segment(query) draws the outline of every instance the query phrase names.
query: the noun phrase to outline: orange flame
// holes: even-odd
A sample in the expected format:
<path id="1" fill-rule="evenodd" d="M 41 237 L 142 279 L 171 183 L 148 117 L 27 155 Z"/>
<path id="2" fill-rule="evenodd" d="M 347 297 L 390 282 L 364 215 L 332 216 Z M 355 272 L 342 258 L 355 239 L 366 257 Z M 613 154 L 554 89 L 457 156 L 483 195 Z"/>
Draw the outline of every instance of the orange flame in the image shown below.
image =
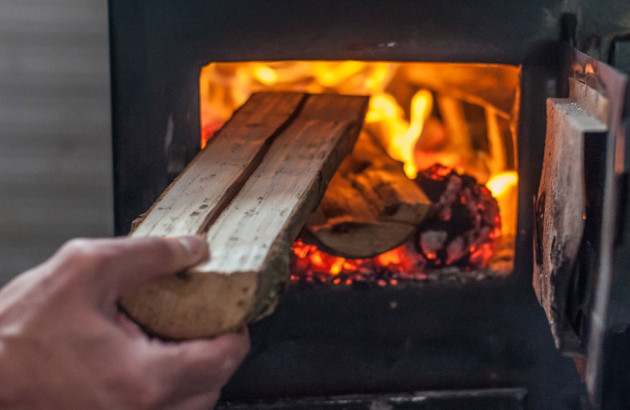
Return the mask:
<path id="1" fill-rule="evenodd" d="M 492 198 L 488 189 L 475 183 L 472 178 L 459 175 L 445 167 L 437 165 L 422 172 L 423 177 L 435 181 L 442 181 L 445 188 L 439 201 L 432 206 L 432 228 L 425 228 L 420 230 L 417 237 L 396 248 L 372 258 L 364 259 L 346 259 L 328 254 L 320 250 L 314 245 L 305 243 L 299 239 L 292 246 L 294 257 L 292 264 L 293 280 L 300 277 L 320 280 L 333 277 L 332 284 L 358 280 L 382 281 L 384 275 L 396 283 L 400 279 L 424 280 L 432 269 L 441 268 L 456 265 L 463 269 L 472 270 L 486 267 L 497 249 L 497 243 L 501 236 L 501 223 L 497 206 Z M 459 231 L 453 229 L 453 225 L 435 225 L 436 220 L 448 222 L 451 218 L 441 217 L 441 211 L 448 207 L 449 211 L 459 205 L 461 215 L 467 214 L 475 228 L 463 228 Z M 455 192 L 447 192 L 446 187 L 452 187 L 456 181 L 461 187 Z M 440 237 L 439 231 L 443 232 L 443 239 L 431 243 L 431 236 Z M 449 234 L 443 229 L 451 229 L 452 238 L 447 240 Z"/>
<path id="2" fill-rule="evenodd" d="M 503 140 L 506 131 L 505 120 L 517 111 L 506 109 L 469 91 L 487 88 L 488 78 L 483 79 L 484 87 L 468 87 L 476 81 L 474 74 L 468 74 L 464 82 L 442 74 L 463 65 L 346 61 L 286 61 L 270 62 L 213 63 L 204 67 L 200 74 L 201 145 L 203 149 L 211 137 L 230 117 L 235 109 L 242 105 L 253 92 L 268 91 L 292 91 L 314 93 L 334 93 L 371 96 L 364 126 L 383 146 L 391 157 L 403 163 L 406 175 L 413 179 L 419 171 L 438 163 L 474 176 L 481 183 L 487 183 L 488 188 L 497 199 L 501 214 L 501 228 L 490 233 L 490 238 L 513 237 L 516 232 L 517 190 L 518 180 L 516 172 L 508 168 L 508 149 Z M 415 271 L 416 276 L 421 275 L 423 261 L 414 256 L 415 250 L 405 245 L 368 260 L 349 260 L 320 252 L 315 246 L 298 241 L 293 245 L 293 252 L 302 265 L 327 272 L 342 284 L 339 274 L 359 273 L 363 270 L 384 267 L 399 273 Z M 486 148 L 480 148 L 474 143 L 466 122 L 462 101 L 482 107 L 486 114 L 488 141 Z M 481 67 L 490 73 L 491 83 L 496 78 L 510 78 L 509 87 L 517 88 L 518 76 L 504 66 Z M 493 251 L 487 244 L 471 250 L 473 260 L 487 261 Z M 426 253 L 426 258 L 434 260 L 438 256 Z"/>
<path id="3" fill-rule="evenodd" d="M 301 239 L 297 239 L 292 246 L 293 253 L 296 257 L 293 261 L 292 274 L 291 278 L 294 280 L 304 276 L 313 278 L 317 274 L 324 273 L 333 277 L 338 276 L 342 271 L 346 276 L 364 277 L 370 274 L 377 267 L 383 267 L 402 278 L 424 276 L 421 272 L 422 262 L 409 247 L 409 243 L 372 258 L 364 259 L 347 259 L 331 255 L 321 251 L 314 245 L 304 243 Z M 341 283 L 341 279 L 336 283 Z M 351 283 L 352 279 L 348 278 Z"/>

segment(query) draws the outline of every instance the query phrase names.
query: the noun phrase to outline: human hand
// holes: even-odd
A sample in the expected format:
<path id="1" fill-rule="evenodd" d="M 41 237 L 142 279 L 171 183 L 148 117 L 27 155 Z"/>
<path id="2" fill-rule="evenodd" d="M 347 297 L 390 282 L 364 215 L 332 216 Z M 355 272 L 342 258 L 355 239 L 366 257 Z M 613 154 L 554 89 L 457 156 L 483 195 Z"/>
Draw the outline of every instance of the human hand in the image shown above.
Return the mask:
<path id="1" fill-rule="evenodd" d="M 0 291 L 0 408 L 105 408 L 109 409 L 140 408 L 210 408 L 215 404 L 222 388 L 244 358 L 249 348 L 249 339 L 246 328 L 239 334 L 229 334 L 210 340 L 167 342 L 149 337 L 118 310 L 116 303 L 120 295 L 156 277 L 172 274 L 208 258 L 206 242 L 195 237 L 183 237 L 176 239 L 157 238 L 77 240 L 69 241 L 48 261 L 16 278 Z"/>

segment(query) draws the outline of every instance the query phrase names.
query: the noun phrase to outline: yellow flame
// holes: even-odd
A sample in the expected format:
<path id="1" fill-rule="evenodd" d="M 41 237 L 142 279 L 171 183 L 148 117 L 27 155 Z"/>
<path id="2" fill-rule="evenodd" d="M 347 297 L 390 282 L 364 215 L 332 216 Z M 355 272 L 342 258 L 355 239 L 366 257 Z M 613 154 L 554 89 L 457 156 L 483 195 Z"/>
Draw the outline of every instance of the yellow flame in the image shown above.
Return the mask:
<path id="1" fill-rule="evenodd" d="M 467 93 L 467 83 L 478 84 L 483 78 L 477 78 L 474 71 L 457 71 L 469 74 L 463 79 L 454 77 L 449 64 L 346 61 L 255 61 L 257 62 L 215 63 L 203 67 L 199 80 L 200 90 L 202 131 L 201 146 L 209 139 L 254 92 L 285 91 L 313 93 L 333 93 L 370 96 L 369 106 L 365 117 L 364 130 L 378 140 L 391 157 L 403 163 L 407 177 L 415 178 L 419 167 L 423 169 L 437 163 L 464 171 L 486 185 L 498 202 L 501 216 L 501 233 L 504 238 L 515 238 L 518 203 L 518 174 L 508 169 L 506 149 L 504 145 L 505 119 L 492 104 L 479 103 L 474 95 Z M 463 102 L 477 105 L 485 110 L 488 150 L 475 148 L 464 110 Z M 330 262 L 330 274 L 335 275 L 352 268 L 349 261 L 339 258 Z M 379 256 L 382 265 L 404 263 L 399 255 L 392 251 Z M 310 257 L 313 264 L 322 266 L 325 262 L 318 252 Z M 439 107 L 439 115 L 433 115 L 434 105 Z M 491 78 L 504 78 L 499 74 Z"/>
<path id="2" fill-rule="evenodd" d="M 514 171 L 508 171 L 496 175 L 489 180 L 486 185 L 491 192 L 494 197 L 498 197 L 505 193 L 510 188 L 514 186 L 518 183 L 518 174 Z"/>
<path id="3" fill-rule="evenodd" d="M 326 62 L 318 62 L 314 63 L 313 68 L 314 75 L 318 83 L 319 83 L 326 87 L 332 87 L 337 85 L 348 78 L 354 75 L 362 69 L 364 65 L 363 63 L 356 61 L 345 61 L 340 63 Z"/>
<path id="4" fill-rule="evenodd" d="M 501 236 L 513 238 L 516 234 L 518 202 L 518 174 L 514 171 L 506 171 L 498 174 L 490 178 L 486 185 L 494 197 L 497 201 L 499 207 L 501 218 Z"/>
<path id="5" fill-rule="evenodd" d="M 415 178 L 417 170 L 414 160 L 414 147 L 422 132 L 424 123 L 431 112 L 433 104 L 433 97 L 429 91 L 422 89 L 417 91 L 411 101 L 410 122 L 404 120 L 404 111 L 393 96 L 387 93 L 382 93 L 372 96 L 365 120 L 366 124 L 375 123 L 381 123 L 384 133 L 388 136 L 386 148 L 391 157 L 404 163 L 405 172 L 409 178 Z"/>
<path id="6" fill-rule="evenodd" d="M 421 134 L 425 120 L 429 115 L 432 109 L 433 101 L 432 94 L 426 90 L 419 90 L 412 99 L 411 104 L 410 125 L 404 134 L 396 134 L 391 140 L 388 151 L 391 156 L 403 162 L 405 172 L 409 178 L 415 178 L 417 173 L 414 157 L 414 148 L 417 141 Z"/>
<path id="7" fill-rule="evenodd" d="M 427 83 L 412 73 L 426 71 L 428 65 L 424 63 L 406 63 L 347 61 L 291 61 L 271 62 L 214 63 L 203 68 L 200 77 L 200 91 L 202 127 L 202 144 L 229 119 L 235 109 L 242 105 L 252 93 L 263 91 L 290 91 L 314 93 L 335 93 L 355 95 L 370 95 L 370 100 L 364 126 L 383 146 L 391 157 L 403 163 L 405 172 L 409 178 L 415 178 L 419 166 L 424 168 L 438 162 L 457 169 L 465 163 L 464 170 L 483 183 L 489 178 L 487 185 L 495 197 L 503 196 L 504 208 L 514 208 L 509 196 L 516 196 L 517 176 L 515 171 L 506 172 L 506 166 L 503 146 L 493 147 L 503 140 L 498 138 L 489 154 L 475 149 L 470 142 L 465 121 L 452 121 L 463 116 L 460 99 L 435 86 L 440 82 Z M 496 122 L 489 125 L 488 136 L 501 136 L 496 110 L 485 107 L 489 118 Z M 448 73 L 448 65 L 435 66 L 430 75 L 441 78 L 441 69 Z M 439 143 L 418 148 L 418 141 L 421 136 L 427 141 L 435 141 Z M 439 104 L 441 117 L 431 117 L 434 104 Z M 425 86 L 433 87 L 429 91 Z"/>
<path id="8" fill-rule="evenodd" d="M 392 121 L 402 118 L 404 111 L 390 94 L 384 93 L 378 94 L 371 97 L 368 111 L 366 115 L 365 122 L 370 123 L 370 122 L 385 121 L 387 120 Z"/>
<path id="9" fill-rule="evenodd" d="M 267 85 L 271 85 L 276 83 L 278 79 L 277 73 L 273 69 L 266 65 L 262 64 L 257 64 L 254 69 L 254 74 L 255 78 L 263 84 Z"/>
<path id="10" fill-rule="evenodd" d="M 334 276 L 339 274 L 342 270 L 343 266 L 345 262 L 345 259 L 341 258 L 336 258 L 334 262 L 330 268 L 330 274 Z"/>
<path id="11" fill-rule="evenodd" d="M 365 80 L 364 84 L 366 88 L 374 92 L 375 91 L 382 89 L 383 84 L 387 84 L 387 79 L 391 70 L 389 69 L 388 64 L 384 63 L 380 63 L 375 65 L 374 70 Z"/>

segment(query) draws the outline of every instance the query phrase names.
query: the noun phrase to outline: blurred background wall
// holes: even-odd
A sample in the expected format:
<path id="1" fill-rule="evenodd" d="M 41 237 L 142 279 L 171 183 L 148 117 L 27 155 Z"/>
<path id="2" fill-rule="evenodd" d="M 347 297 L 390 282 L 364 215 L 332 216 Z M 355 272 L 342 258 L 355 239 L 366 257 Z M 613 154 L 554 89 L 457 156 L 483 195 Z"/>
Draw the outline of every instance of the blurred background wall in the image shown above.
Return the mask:
<path id="1" fill-rule="evenodd" d="M 67 239 L 78 236 L 107 236 L 113 233 L 108 43 L 107 32 L 107 0 L 0 0 L 0 285 L 18 273 L 46 259 Z"/>

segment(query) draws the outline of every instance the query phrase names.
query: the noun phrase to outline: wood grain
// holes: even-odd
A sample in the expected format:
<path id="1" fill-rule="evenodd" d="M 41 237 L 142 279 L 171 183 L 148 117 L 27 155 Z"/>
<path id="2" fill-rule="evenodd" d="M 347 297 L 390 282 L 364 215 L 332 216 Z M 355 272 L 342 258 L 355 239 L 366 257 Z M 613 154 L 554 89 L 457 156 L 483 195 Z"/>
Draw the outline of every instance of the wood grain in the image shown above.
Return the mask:
<path id="1" fill-rule="evenodd" d="M 173 236 L 202 233 L 204 229 L 233 197 L 253 171 L 260 163 L 277 133 L 295 114 L 307 95 L 299 93 L 263 93 L 253 95 L 239 110 L 236 116 L 223 127 L 209 142 L 207 146 L 158 200 L 131 235 L 137 237 L 153 235 L 166 235 Z"/>
<path id="2" fill-rule="evenodd" d="M 318 209 L 310 216 L 306 226 L 305 240 L 314 242 L 321 248 L 332 254 L 348 258 L 366 258 L 375 256 L 390 250 L 404 242 L 417 228 L 427 214 L 430 207 L 430 201 L 414 181 L 410 180 L 404 173 L 402 164 L 390 158 L 367 132 L 362 132 L 351 155 L 346 158 L 333 178 L 327 191 Z"/>
<path id="3" fill-rule="evenodd" d="M 547 130 L 543 169 L 536 203 L 534 288 L 540 303 L 544 307 L 557 347 L 564 349 L 570 344 L 572 348 L 580 344 L 565 317 L 567 300 L 574 267 L 583 235 L 585 223 L 585 203 L 584 142 L 586 136 L 600 137 L 604 140 L 607 127 L 573 99 L 547 99 Z"/>
<path id="4" fill-rule="evenodd" d="M 220 133 L 227 142 L 235 132 L 243 138 L 236 146 L 250 153 L 256 150 L 244 145 L 260 145 L 260 129 L 265 129 L 264 135 L 275 127 L 277 132 L 262 160 L 256 163 L 256 155 L 243 156 L 240 149 L 225 151 L 223 142 L 218 139 L 207 146 L 200 156 L 171 186 L 136 229 L 133 235 L 178 235 L 204 232 L 211 250 L 211 259 L 181 275 L 158 280 L 121 299 L 122 307 L 148 331 L 167 338 L 182 339 L 212 336 L 236 329 L 270 311 L 276 303 L 280 287 L 288 276 L 290 245 L 302 227 L 307 217 L 317 206 L 326 189 L 327 184 L 343 159 L 351 150 L 360 130 L 367 105 L 367 97 L 316 95 L 293 98 L 294 94 L 262 94 L 246 103 Z M 225 168 L 231 177 L 218 176 L 222 168 L 216 169 L 201 156 L 220 158 L 222 162 L 234 166 Z M 228 190 L 233 197 L 228 200 L 207 200 L 225 194 Z M 246 134 L 252 123 L 256 137 L 251 143 Z M 282 115 L 268 102 L 281 101 Z M 246 178 L 235 178 L 247 169 L 253 170 Z M 211 184 L 205 178 L 216 172 L 217 176 Z M 288 108 L 287 96 L 292 97 L 293 111 Z M 242 186 L 235 188 L 224 181 L 234 184 L 242 181 Z M 190 215 L 192 209 L 200 215 Z M 168 199 L 168 207 L 162 204 Z M 279 121 L 280 116 L 288 121 Z"/>

